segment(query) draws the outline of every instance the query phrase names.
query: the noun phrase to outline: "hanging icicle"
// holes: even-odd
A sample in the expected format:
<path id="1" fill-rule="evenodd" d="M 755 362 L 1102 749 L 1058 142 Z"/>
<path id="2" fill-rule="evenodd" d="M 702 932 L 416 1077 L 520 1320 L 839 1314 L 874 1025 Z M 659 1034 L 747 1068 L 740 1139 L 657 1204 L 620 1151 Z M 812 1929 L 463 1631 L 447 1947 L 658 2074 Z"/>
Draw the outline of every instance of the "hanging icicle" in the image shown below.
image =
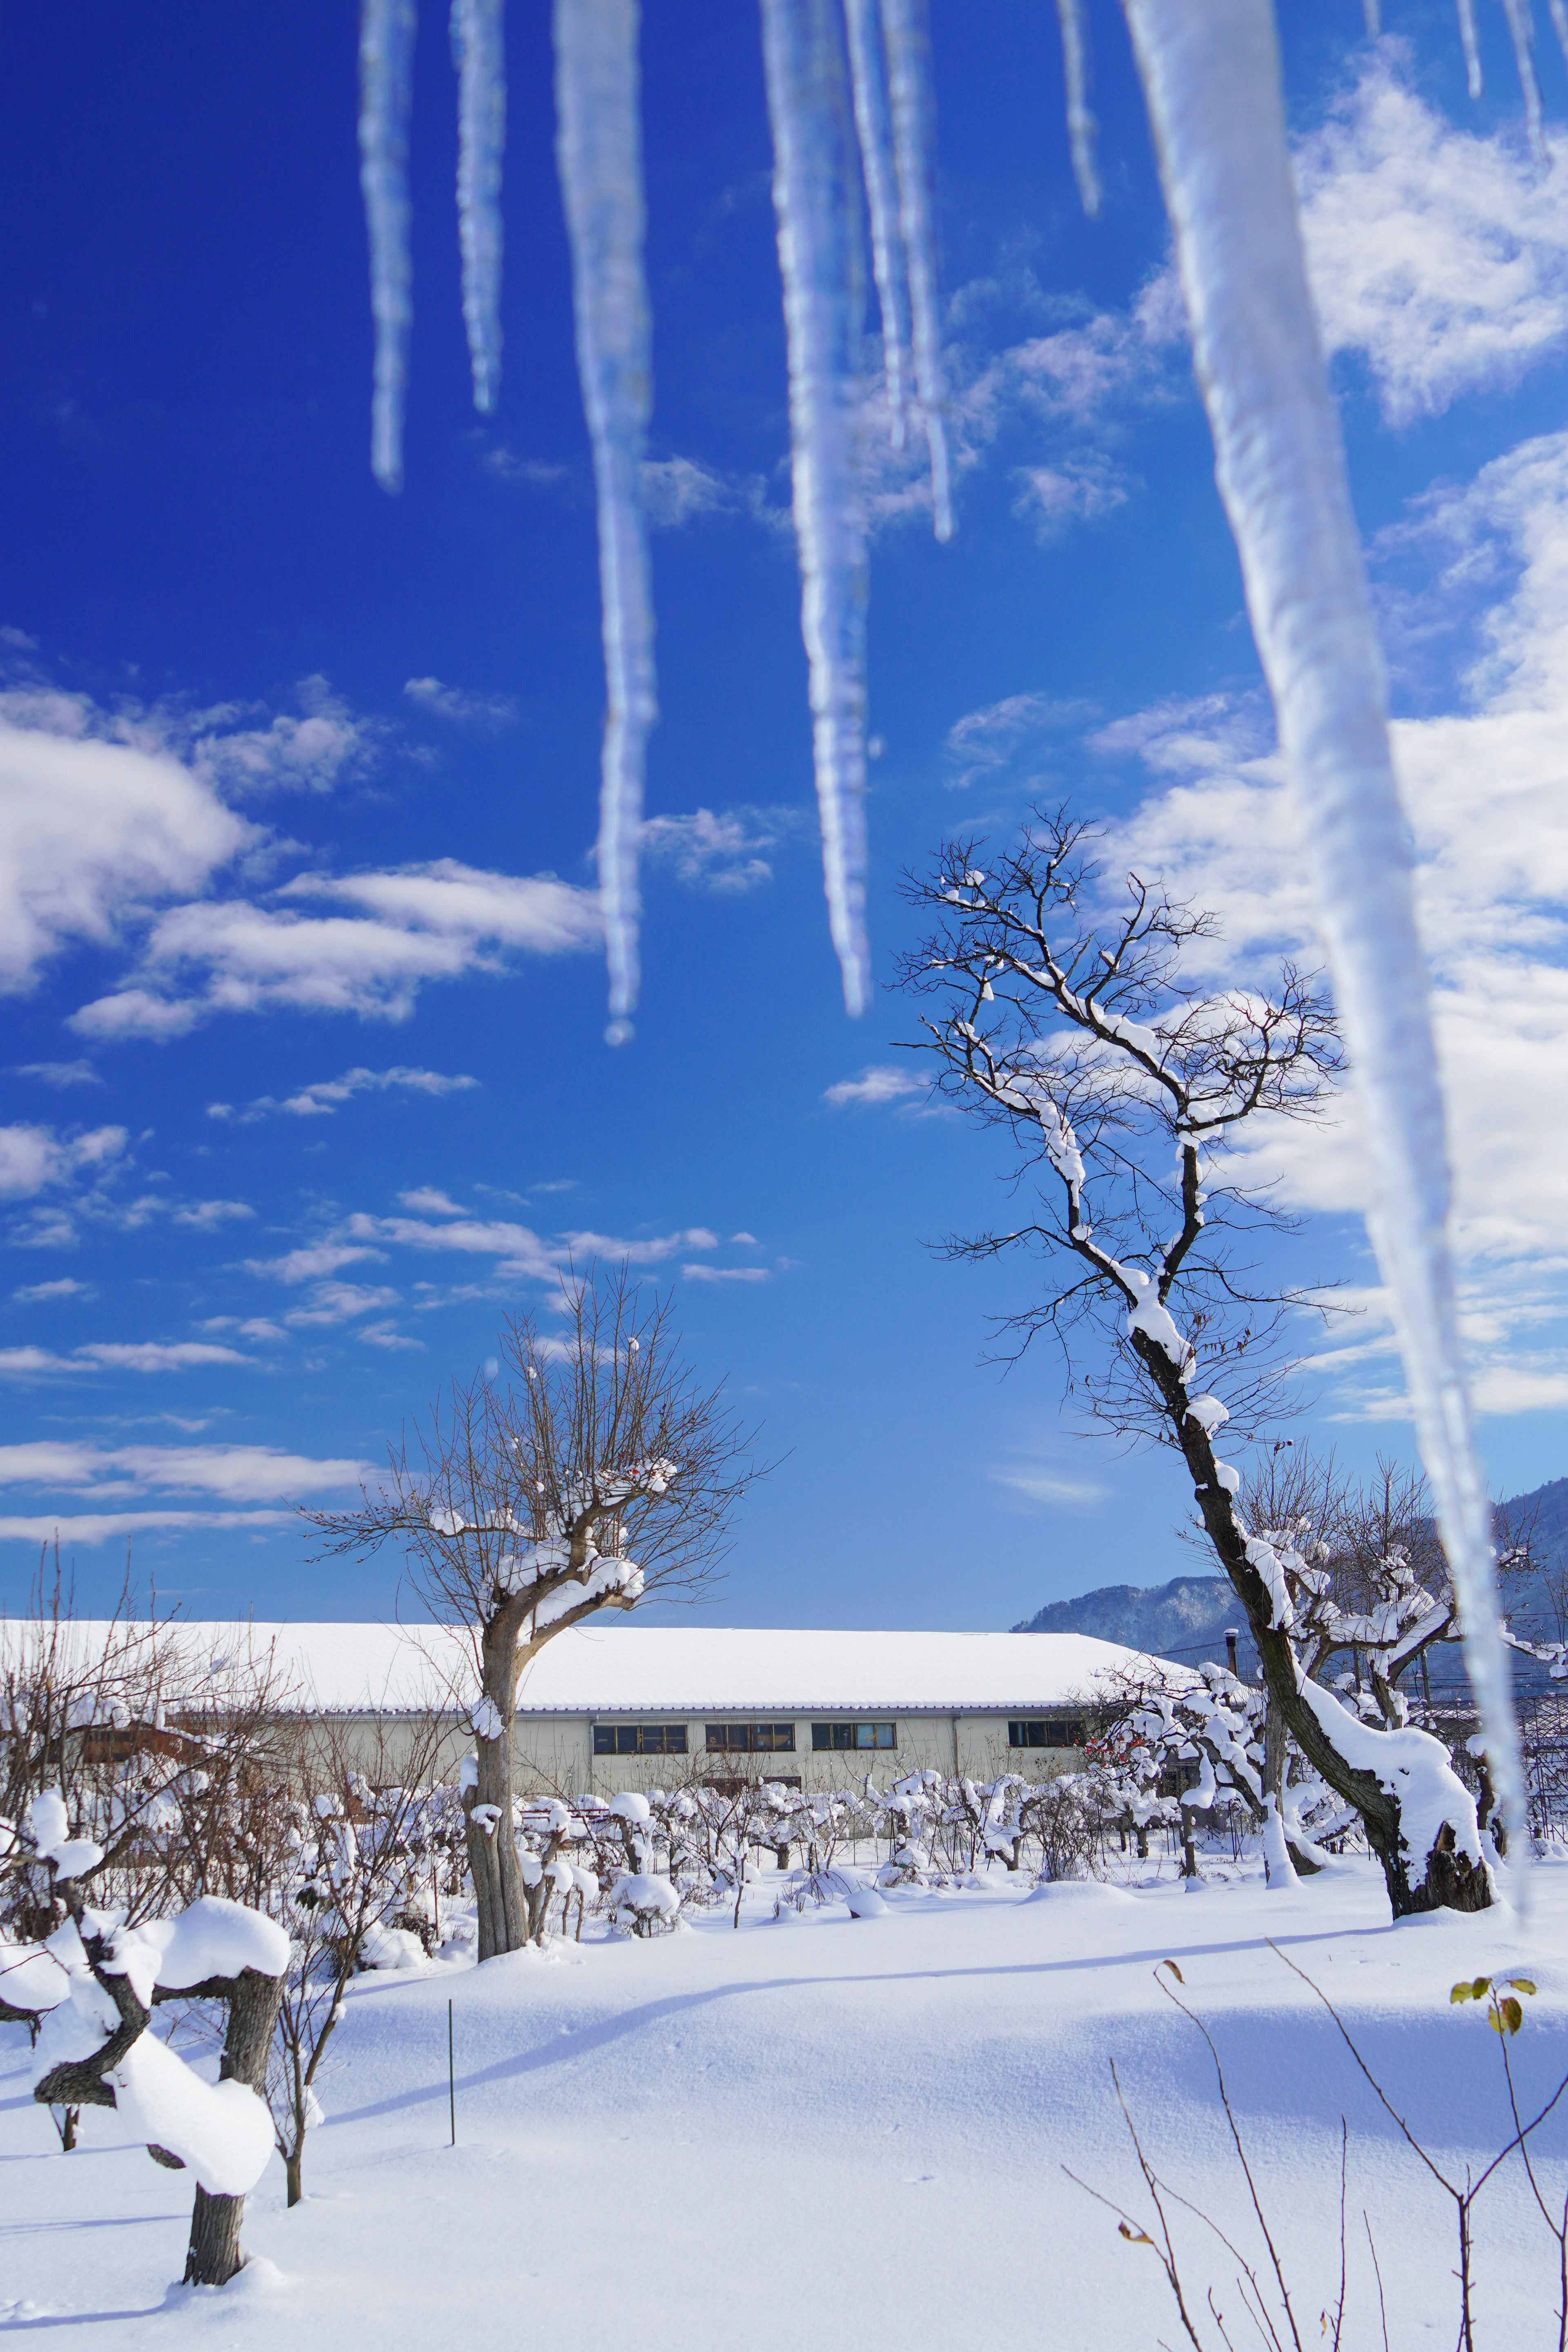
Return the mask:
<path id="1" fill-rule="evenodd" d="M 788 352 L 794 512 L 803 583 L 802 627 L 807 654 L 816 772 L 831 936 L 839 959 L 847 1009 L 856 1016 L 865 1008 L 870 984 L 865 924 L 865 523 L 854 453 L 856 377 L 863 300 L 858 171 L 846 80 L 843 25 L 837 0 L 762 0 L 764 64 L 775 160 L 773 184 Z"/>
<path id="2" fill-rule="evenodd" d="M 1380 656 L 1342 446 L 1307 280 L 1286 132 L 1270 0 L 1208 0 L 1200 7 L 1123 0 L 1152 121 L 1224 501 L 1240 555 L 1251 622 L 1308 838 L 1316 899 L 1371 1145 L 1377 1198 L 1368 1221 L 1394 1305 L 1409 1394 L 1461 1613 L 1465 1657 L 1511 1855 L 1528 1855 L 1512 1690 L 1502 1650 L 1487 1493 L 1473 1444 L 1447 1234 L 1451 1189 L 1425 961 L 1415 930 L 1409 854 L 1389 751 Z"/>
<path id="3" fill-rule="evenodd" d="M 499 394 L 502 341 L 499 312 L 502 255 L 502 225 L 500 205 L 506 123 L 506 87 L 503 20 L 504 0 L 451 0 L 450 34 L 454 63 L 459 79 L 459 148 L 457 185 L 463 280 L 463 310 L 471 361 L 474 404 L 480 413 L 492 413 Z"/>
<path id="4" fill-rule="evenodd" d="M 1482 93 L 1483 83 L 1474 6 L 1474 0 L 1457 0 L 1461 44 L 1467 68 L 1468 94 L 1473 101 L 1479 100 Z"/>
<path id="5" fill-rule="evenodd" d="M 375 339 L 372 424 L 372 468 L 376 479 L 390 492 L 402 488 L 405 389 L 408 340 L 412 318 L 407 154 L 416 22 L 415 0 L 363 0 L 360 50 L 361 98 L 359 125 L 361 179 L 370 247 L 372 305 Z"/>
<path id="6" fill-rule="evenodd" d="M 882 322 L 885 379 L 894 448 L 904 446 L 909 384 L 908 268 L 899 215 L 899 188 L 889 101 L 879 0 L 844 0 L 856 122 L 867 194 L 874 276 Z"/>
<path id="7" fill-rule="evenodd" d="M 881 0 L 900 196 L 900 223 L 908 266 L 915 378 L 930 453 L 935 536 L 943 543 L 952 537 L 952 524 L 944 420 L 945 393 L 942 355 L 931 166 L 932 109 L 930 87 L 930 46 L 924 0 Z"/>
<path id="8" fill-rule="evenodd" d="M 1088 103 L 1088 66 L 1087 36 L 1082 16 L 1081 0 L 1056 0 L 1063 55 L 1067 120 L 1072 164 L 1084 211 L 1092 217 L 1099 213 L 1100 195 L 1095 152 L 1097 124 Z"/>
<path id="9" fill-rule="evenodd" d="M 657 719 L 649 563 L 643 498 L 643 467 L 651 397 L 649 316 L 643 262 L 645 212 L 642 175 L 637 0 L 556 0 L 554 14 L 558 164 L 573 257 L 576 347 L 596 486 L 606 710 L 603 749 L 598 866 L 610 982 L 609 1043 L 626 1043 L 638 994 L 638 859 L 647 737 Z"/>
<path id="10" fill-rule="evenodd" d="M 1568 60 L 1568 0 L 1549 0 L 1550 11 L 1553 26 L 1565 59 Z"/>
<path id="11" fill-rule="evenodd" d="M 1533 61 L 1533 23 L 1530 0 L 1501 0 L 1510 35 L 1523 98 L 1528 139 L 1539 162 L 1548 161 L 1541 96 Z"/>

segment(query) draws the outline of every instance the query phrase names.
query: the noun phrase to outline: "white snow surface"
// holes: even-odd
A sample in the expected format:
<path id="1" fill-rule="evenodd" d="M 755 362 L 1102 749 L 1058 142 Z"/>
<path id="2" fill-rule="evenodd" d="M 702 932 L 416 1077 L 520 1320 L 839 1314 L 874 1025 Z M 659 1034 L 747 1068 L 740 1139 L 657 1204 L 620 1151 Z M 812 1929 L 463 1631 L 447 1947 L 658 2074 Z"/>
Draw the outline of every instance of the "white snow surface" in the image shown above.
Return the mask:
<path id="1" fill-rule="evenodd" d="M 205 1895 L 172 1917 L 153 1920 L 118 1933 L 106 1972 L 127 1974 L 139 1999 L 146 2005 L 154 1984 L 168 1990 L 184 1990 L 208 1979 L 234 1978 L 248 1968 L 264 1976 L 280 1976 L 288 1967 L 290 1943 L 286 1930 L 259 1912 L 223 1896 Z"/>
<path id="2" fill-rule="evenodd" d="M 212 2084 L 204 2080 L 150 2030 L 139 2036 L 110 2077 L 116 2088 L 116 2116 L 127 2132 L 144 2145 L 157 2145 L 182 2158 L 195 2179 L 213 2195 L 246 2195 L 259 2180 L 273 2152 L 273 2127 L 266 2104 L 243 2084 L 232 2080 Z"/>
<path id="3" fill-rule="evenodd" d="M 657 1627 L 587 1623 L 558 1633 L 522 1673 L 519 1713 L 701 1712 L 710 1706 L 745 1711 L 1027 1708 L 1068 1703 L 1089 1695 L 1103 1673 L 1147 1669 L 1153 1661 L 1120 1644 L 1077 1634 Z M 175 1630 L 195 1660 L 205 1660 L 215 1644 L 270 1659 L 298 1705 L 324 1710 L 473 1706 L 472 1643 L 459 1629 L 355 1622 L 191 1622 Z M 27 1638 L 25 1621 L 0 1621 L 0 1661 Z M 107 1636 L 108 1625 L 81 1620 L 76 1633 L 86 1652 Z"/>
<path id="4" fill-rule="evenodd" d="M 1183 1896 L 1172 1863 L 1146 1866 L 1121 1890 L 1067 1881 L 1035 1900 L 998 1865 L 975 1889 L 888 1891 L 871 1937 L 836 1900 L 780 1932 L 771 1871 L 747 1896 L 738 1933 L 722 1908 L 678 1936 L 609 1940 L 592 1916 L 583 1940 L 486 1965 L 361 1978 L 349 1988 L 323 2121 L 309 2137 L 303 2204 L 287 2211 L 281 2163 L 270 2160 L 245 2213 L 251 2268 L 222 2294 L 179 2291 L 193 2183 L 152 2165 L 117 2113 L 83 2115 L 83 2152 L 62 2158 L 49 2118 L 30 2101 L 26 2031 L 0 2027 L 0 2156 L 6 2181 L 0 2326 L 43 2329 L 56 2352 L 334 2350 L 342 2342 L 445 2352 L 527 2305 L 529 2334 L 549 2343 L 635 2340 L 644 2352 L 685 2352 L 740 2326 L 755 2352 L 798 2352 L 804 2329 L 829 2352 L 874 2342 L 978 2352 L 1017 2339 L 1079 2352 L 1138 2352 L 1178 2333 L 1159 2268 L 1061 2168 L 1146 2213 L 1109 2075 L 1110 2059 L 1160 2168 L 1237 2238 L 1256 2243 L 1205 2052 L 1153 1980 L 1167 1956 L 1215 2037 L 1263 2200 L 1310 2332 L 1338 2291 L 1341 2115 L 1348 2125 L 1350 2344 L 1383 2341 L 1360 2212 L 1369 2210 L 1398 2343 L 1452 2342 L 1452 2213 L 1378 2107 L 1324 2011 L 1263 1940 L 1269 1937 L 1330 1994 L 1397 2107 L 1450 2167 L 1478 2166 L 1508 2135 L 1497 2039 L 1474 2006 L 1449 2007 L 1450 1984 L 1480 1972 L 1525 1972 L 1540 1986 L 1511 2054 L 1532 2108 L 1568 2070 L 1568 1865 L 1542 1864 L 1528 1933 L 1510 1911 L 1389 1924 L 1380 1873 L 1362 1863 L 1265 1893 L 1256 1859 L 1237 1874 L 1208 1856 L 1199 1898 Z M 1512 2164 L 1478 2204 L 1479 2343 L 1542 2342 L 1554 2299 L 1549 2242 Z M 1189 2281 L 1235 2298 L 1203 2230 L 1176 2216 Z M 1548 2200 L 1568 2189 L 1568 2127 L 1554 2122 L 1540 2144 Z M 447 2000 L 455 2012 L 457 2147 L 447 2147 Z M 782 2215 L 809 2251 L 805 2281 L 780 2256 Z"/>

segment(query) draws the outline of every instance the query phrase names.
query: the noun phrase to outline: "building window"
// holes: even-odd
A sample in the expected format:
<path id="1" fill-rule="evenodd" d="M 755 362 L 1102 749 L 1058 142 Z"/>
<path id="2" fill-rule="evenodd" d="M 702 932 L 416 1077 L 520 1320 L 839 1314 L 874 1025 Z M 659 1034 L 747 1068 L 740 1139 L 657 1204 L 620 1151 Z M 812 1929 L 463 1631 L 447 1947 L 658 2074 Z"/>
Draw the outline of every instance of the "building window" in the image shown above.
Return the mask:
<path id="1" fill-rule="evenodd" d="M 1058 1717 L 1014 1720 L 1008 1724 L 1008 1743 L 1010 1748 L 1026 1749 L 1079 1748 L 1084 1745 L 1085 1728 L 1083 1722 L 1077 1718 Z"/>
<path id="2" fill-rule="evenodd" d="M 893 1722 L 860 1722 L 813 1723 L 812 1738 L 814 1751 L 840 1750 L 891 1750 L 897 1747 L 896 1726 Z"/>
<path id="3" fill-rule="evenodd" d="M 730 1722 L 706 1725 L 706 1749 L 710 1754 L 795 1753 L 795 1745 L 794 1722 Z"/>
<path id="4" fill-rule="evenodd" d="M 688 1726 L 683 1723 L 625 1725 L 594 1725 L 593 1732 L 595 1756 L 685 1755 L 688 1751 Z"/>

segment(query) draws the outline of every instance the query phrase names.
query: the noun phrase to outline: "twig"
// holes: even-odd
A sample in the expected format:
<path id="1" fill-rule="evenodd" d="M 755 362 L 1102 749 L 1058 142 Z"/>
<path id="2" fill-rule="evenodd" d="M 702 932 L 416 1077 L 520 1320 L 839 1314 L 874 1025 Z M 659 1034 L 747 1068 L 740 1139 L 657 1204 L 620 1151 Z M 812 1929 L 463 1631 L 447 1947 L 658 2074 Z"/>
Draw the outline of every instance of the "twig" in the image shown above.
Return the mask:
<path id="1" fill-rule="evenodd" d="M 1368 2216 L 1363 2208 L 1363 2221 L 1377 2283 L 1384 2346 L 1384 2352 L 1389 2352 L 1389 2342 L 1387 2326 L 1386 2309 L 1380 2267 Z"/>

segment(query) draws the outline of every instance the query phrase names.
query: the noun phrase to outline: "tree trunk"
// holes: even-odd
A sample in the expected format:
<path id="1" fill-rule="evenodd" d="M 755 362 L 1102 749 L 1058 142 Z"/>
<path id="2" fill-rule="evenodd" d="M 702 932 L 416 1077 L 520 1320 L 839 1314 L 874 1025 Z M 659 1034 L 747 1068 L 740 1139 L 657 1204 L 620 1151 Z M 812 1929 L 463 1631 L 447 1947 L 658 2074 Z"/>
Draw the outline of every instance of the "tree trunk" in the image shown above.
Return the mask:
<path id="1" fill-rule="evenodd" d="M 1493 1898 L 1489 1875 L 1456 1850 L 1451 1826 L 1446 1824 L 1414 1882 L 1401 1847 L 1401 1810 L 1398 1800 L 1372 1773 L 1349 1765 L 1302 1695 L 1303 1675 L 1289 1633 L 1274 1625 L 1274 1601 L 1267 1580 L 1252 1560 L 1229 1492 L 1219 1483 L 1210 1436 L 1189 1413 L 1187 1389 L 1183 1374 L 1159 1344 L 1140 1329 L 1130 1335 L 1141 1365 L 1163 1400 L 1194 1484 L 1206 1535 L 1247 1616 L 1267 1684 L 1271 1717 L 1276 1712 L 1322 1780 L 1360 1813 L 1371 1846 L 1383 1868 L 1394 1917 L 1445 1907 L 1474 1912 L 1489 1907 Z"/>
<path id="2" fill-rule="evenodd" d="M 265 1977 L 247 1968 L 235 1981 L 228 2003 L 228 2021 L 218 2079 L 236 2079 L 264 2097 L 268 2058 L 283 1989 L 281 1978 Z M 244 2197 L 214 2195 L 197 2185 L 184 2284 L 216 2286 L 226 2284 L 246 2261 L 239 2242 Z"/>
<path id="3" fill-rule="evenodd" d="M 287 2189 L 287 2204 L 289 2209 L 295 2206 L 302 2200 L 302 2148 L 298 2147 L 285 2158 Z"/>
<path id="4" fill-rule="evenodd" d="M 530 1918 L 514 1837 L 511 1734 L 515 1712 L 521 1604 L 513 1601 L 483 1628 L 481 1642 L 481 1694 L 495 1709 L 501 1727 L 499 1738 L 476 1737 L 477 1786 L 464 1795 L 467 1853 L 477 1900 L 479 1961 L 523 1948 L 529 1940 Z M 495 1807 L 495 1813 L 475 1818 L 476 1809 Z"/>

